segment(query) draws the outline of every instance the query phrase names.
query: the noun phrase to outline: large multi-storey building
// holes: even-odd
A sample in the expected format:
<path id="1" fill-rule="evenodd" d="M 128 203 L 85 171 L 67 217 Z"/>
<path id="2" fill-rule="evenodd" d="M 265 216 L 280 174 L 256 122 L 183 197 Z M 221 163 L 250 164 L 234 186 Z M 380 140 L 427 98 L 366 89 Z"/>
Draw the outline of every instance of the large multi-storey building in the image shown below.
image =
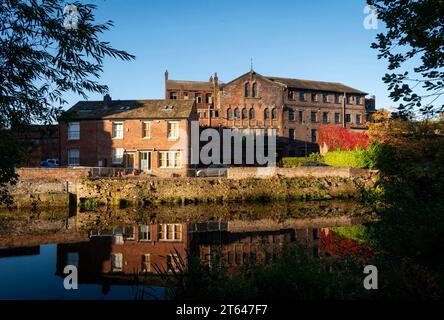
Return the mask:
<path id="1" fill-rule="evenodd" d="M 255 129 L 275 130 L 277 137 L 279 156 L 303 155 L 317 150 L 318 128 L 323 125 L 339 125 L 352 130 L 366 130 L 366 121 L 371 121 L 371 116 L 375 109 L 375 96 L 366 97 L 367 93 L 340 83 L 315 81 L 263 76 L 252 70 L 225 84 L 220 83 L 216 73 L 208 82 L 180 81 L 169 80 L 167 71 L 165 77 L 166 97 L 173 99 L 197 99 L 200 125 L 225 128 L 236 128 L 247 133 L 254 133 Z"/>

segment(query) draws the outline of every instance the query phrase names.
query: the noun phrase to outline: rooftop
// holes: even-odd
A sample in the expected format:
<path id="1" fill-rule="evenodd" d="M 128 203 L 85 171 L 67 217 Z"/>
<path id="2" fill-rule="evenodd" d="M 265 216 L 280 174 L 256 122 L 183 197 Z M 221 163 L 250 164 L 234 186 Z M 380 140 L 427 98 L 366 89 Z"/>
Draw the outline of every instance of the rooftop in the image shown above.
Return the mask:
<path id="1" fill-rule="evenodd" d="M 106 107 L 104 101 L 81 101 L 77 103 L 72 107 L 64 114 L 71 119 L 130 119 L 150 119 L 189 118 L 193 111 L 194 100 L 178 100 L 162 99 L 160 100 L 111 100 Z"/>

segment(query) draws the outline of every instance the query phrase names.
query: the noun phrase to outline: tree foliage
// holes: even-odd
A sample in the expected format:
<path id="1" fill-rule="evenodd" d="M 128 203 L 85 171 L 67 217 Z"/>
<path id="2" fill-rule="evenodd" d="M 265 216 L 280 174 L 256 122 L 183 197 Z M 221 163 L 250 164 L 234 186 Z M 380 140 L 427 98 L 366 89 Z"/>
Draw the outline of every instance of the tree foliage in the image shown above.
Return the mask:
<path id="1" fill-rule="evenodd" d="M 108 91 L 107 86 L 97 82 L 103 70 L 104 58 L 111 57 L 127 61 L 134 59 L 134 56 L 124 51 L 113 48 L 109 43 L 100 40 L 99 36 L 113 26 L 112 20 L 101 24 L 95 23 L 94 13 L 96 6 L 91 4 L 73 3 L 77 10 L 77 28 L 66 28 L 64 24 L 66 16 L 64 10 L 66 3 L 60 0 L 1 0 L 0 5 L 0 136 L 0 141 L 6 141 L 6 131 L 34 123 L 48 123 L 55 121 L 65 103 L 64 95 L 68 92 L 73 92 L 87 98 L 88 93 L 94 92 L 103 94 Z M 1 180 L 6 181 L 13 178 L 11 163 L 2 156 L 0 160 Z M 14 142 L 9 140 L 13 147 Z"/>
<path id="2" fill-rule="evenodd" d="M 379 50 L 378 59 L 388 59 L 388 69 L 392 72 L 386 74 L 383 78 L 390 91 L 390 98 L 395 101 L 404 101 L 399 106 L 399 113 L 404 114 L 414 111 L 418 111 L 427 116 L 432 116 L 443 110 L 444 106 L 435 105 L 444 93 L 444 0 L 367 0 L 368 4 L 377 8 L 378 18 L 386 24 L 386 32 L 377 34 L 377 42 L 372 44 L 372 48 Z M 409 70 L 410 65 L 414 65 L 413 70 Z"/>
<path id="3" fill-rule="evenodd" d="M 318 142 L 322 147 L 326 146 L 330 151 L 343 150 L 352 150 L 358 148 L 365 149 L 368 145 L 368 136 L 363 132 L 353 132 L 346 129 L 340 126 L 322 126 L 318 128 L 319 136 Z"/>

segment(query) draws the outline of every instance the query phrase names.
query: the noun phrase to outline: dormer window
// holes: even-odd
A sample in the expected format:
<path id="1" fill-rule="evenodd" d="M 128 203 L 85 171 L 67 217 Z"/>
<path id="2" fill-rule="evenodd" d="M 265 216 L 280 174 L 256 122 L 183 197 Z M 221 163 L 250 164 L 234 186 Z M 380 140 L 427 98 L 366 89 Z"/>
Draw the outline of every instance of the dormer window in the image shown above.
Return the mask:
<path id="1" fill-rule="evenodd" d="M 196 99 L 196 103 L 198 103 L 198 104 L 202 103 L 202 95 L 200 94 L 196 94 L 195 99 Z"/>

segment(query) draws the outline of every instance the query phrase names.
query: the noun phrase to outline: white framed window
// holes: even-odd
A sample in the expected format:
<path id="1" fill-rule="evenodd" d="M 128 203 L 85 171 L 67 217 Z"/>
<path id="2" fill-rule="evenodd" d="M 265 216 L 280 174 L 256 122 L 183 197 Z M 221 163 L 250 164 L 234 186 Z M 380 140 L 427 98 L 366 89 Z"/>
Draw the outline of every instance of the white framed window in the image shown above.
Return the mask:
<path id="1" fill-rule="evenodd" d="M 68 165 L 71 166 L 76 166 L 80 165 L 80 151 L 77 149 L 72 149 L 68 150 Z"/>
<path id="2" fill-rule="evenodd" d="M 179 259 L 177 254 L 169 254 L 167 257 L 167 271 L 170 272 L 179 272 Z"/>
<path id="3" fill-rule="evenodd" d="M 141 259 L 141 268 L 142 272 L 151 272 L 151 258 L 150 254 L 142 254 Z"/>
<path id="4" fill-rule="evenodd" d="M 143 121 L 142 124 L 142 138 L 147 139 L 148 139 L 152 136 L 150 136 L 151 130 L 151 122 L 149 121 Z"/>
<path id="5" fill-rule="evenodd" d="M 123 270 L 123 254 L 121 253 L 115 253 L 111 254 L 111 268 L 113 272 L 119 272 Z"/>
<path id="6" fill-rule="evenodd" d="M 181 168 L 182 163 L 181 162 L 181 151 L 160 151 L 159 154 L 159 168 Z"/>
<path id="7" fill-rule="evenodd" d="M 202 95 L 200 94 L 196 94 L 195 99 L 196 99 L 196 103 L 198 103 L 198 104 L 202 103 Z"/>
<path id="8" fill-rule="evenodd" d="M 122 148 L 113 148 L 112 151 L 112 163 L 115 164 L 122 164 L 123 162 L 124 153 L 124 149 Z"/>
<path id="9" fill-rule="evenodd" d="M 147 241 L 151 240 L 150 227 L 149 225 L 140 225 L 139 228 L 138 237 L 139 241 Z"/>
<path id="10" fill-rule="evenodd" d="M 71 122 L 69 123 L 68 124 L 68 140 L 79 140 L 80 138 L 80 123 L 78 122 Z"/>
<path id="11" fill-rule="evenodd" d="M 159 224 L 159 240 L 164 241 L 181 241 L 182 239 L 182 225 L 180 224 Z"/>
<path id="12" fill-rule="evenodd" d="M 123 139 L 123 122 L 113 122 L 112 125 L 112 138 L 115 139 Z"/>
<path id="13" fill-rule="evenodd" d="M 168 139 L 178 139 L 179 137 L 179 122 L 177 121 L 168 121 L 167 126 L 167 135 Z"/>

